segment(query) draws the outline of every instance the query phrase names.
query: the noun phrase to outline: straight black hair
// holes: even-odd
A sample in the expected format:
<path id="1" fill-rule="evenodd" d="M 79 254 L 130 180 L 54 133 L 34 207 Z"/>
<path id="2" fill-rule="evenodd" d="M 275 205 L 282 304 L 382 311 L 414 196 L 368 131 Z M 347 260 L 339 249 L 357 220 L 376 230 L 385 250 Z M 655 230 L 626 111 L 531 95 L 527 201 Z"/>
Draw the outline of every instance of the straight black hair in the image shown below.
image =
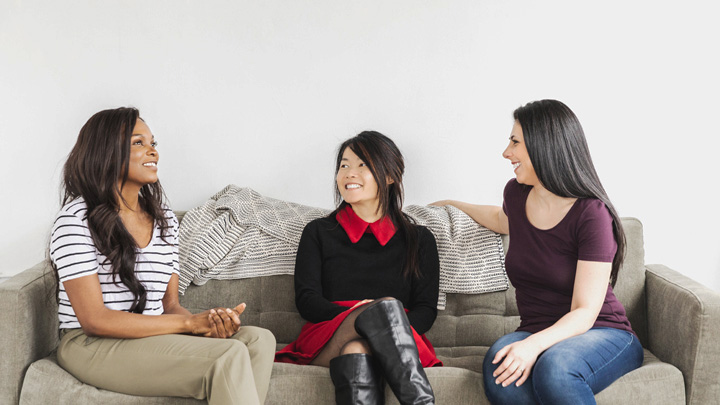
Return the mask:
<path id="1" fill-rule="evenodd" d="M 597 198 L 605 204 L 611 215 L 613 222 L 613 231 L 617 245 L 617 251 L 613 260 L 610 280 L 613 287 L 616 283 L 619 271 L 625 257 L 626 239 L 620 218 L 603 187 L 594 167 L 582 126 L 574 113 L 562 102 L 555 100 L 539 100 L 516 109 L 513 114 L 514 119 L 521 125 L 529 157 L 540 182 L 550 192 L 561 197 L 576 198 Z"/>
<path id="2" fill-rule="evenodd" d="M 121 191 L 128 178 L 130 148 L 133 129 L 140 118 L 138 109 L 133 108 L 119 108 L 101 111 L 93 115 L 81 129 L 76 143 L 69 155 L 63 169 L 63 191 L 62 206 L 80 197 L 87 204 L 87 221 L 93 241 L 98 250 L 108 259 L 103 265 L 111 264 L 112 276 L 116 284 L 120 281 L 131 291 L 135 298 L 129 312 L 142 313 L 146 306 L 147 292 L 144 286 L 135 275 L 136 256 L 138 248 L 136 242 L 123 223 L 119 215 L 120 205 L 125 203 Z M 161 228 L 161 237 L 166 240 L 168 226 L 163 207 L 164 192 L 159 182 L 144 185 L 139 191 L 139 205 L 154 219 L 154 226 Z M 54 276 L 58 277 L 56 268 Z"/>
<path id="3" fill-rule="evenodd" d="M 389 217 L 397 228 L 404 234 L 408 248 L 403 272 L 406 277 L 419 277 L 419 232 L 409 217 L 402 212 L 404 197 L 404 190 L 402 180 L 404 172 L 404 158 L 397 146 L 390 138 L 376 131 L 365 131 L 345 141 L 338 148 L 335 171 L 336 178 L 341 164 L 344 151 L 349 148 L 368 166 L 378 187 L 378 195 L 379 199 L 378 212 Z M 335 193 L 336 209 L 330 216 L 334 216 L 348 205 L 342 198 L 336 183 L 334 187 Z M 387 179 L 391 180 L 389 185 Z"/>

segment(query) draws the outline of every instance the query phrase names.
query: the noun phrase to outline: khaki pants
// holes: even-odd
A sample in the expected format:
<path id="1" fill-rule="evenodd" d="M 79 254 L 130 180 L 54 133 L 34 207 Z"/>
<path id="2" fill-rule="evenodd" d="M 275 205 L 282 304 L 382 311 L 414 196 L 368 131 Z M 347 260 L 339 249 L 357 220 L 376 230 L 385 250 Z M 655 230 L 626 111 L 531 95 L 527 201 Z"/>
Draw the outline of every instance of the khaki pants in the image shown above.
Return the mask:
<path id="1" fill-rule="evenodd" d="M 66 370 L 82 382 L 107 390 L 139 396 L 166 396 L 206 398 L 209 404 L 227 405 L 234 404 L 262 404 L 267 394 L 276 346 L 274 336 L 268 330 L 244 325 L 233 337 L 226 339 L 217 339 L 175 334 L 136 339 L 95 338 L 86 336 L 81 329 L 70 330 L 62 337 L 57 351 L 59 364 Z"/>

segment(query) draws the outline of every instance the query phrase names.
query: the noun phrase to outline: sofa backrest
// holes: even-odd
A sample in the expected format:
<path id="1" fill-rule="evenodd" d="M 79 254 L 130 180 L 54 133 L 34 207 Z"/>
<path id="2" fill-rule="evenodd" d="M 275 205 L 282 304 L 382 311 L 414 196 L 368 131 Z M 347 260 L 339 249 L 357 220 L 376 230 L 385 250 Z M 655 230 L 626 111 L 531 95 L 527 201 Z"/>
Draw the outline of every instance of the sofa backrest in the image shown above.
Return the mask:
<path id="1" fill-rule="evenodd" d="M 289 343 L 296 338 L 305 322 L 298 313 L 294 301 L 293 277 L 288 275 L 238 280 L 211 280 L 202 286 L 190 285 L 180 300 L 184 306 L 195 313 L 212 307 L 234 306 L 244 301 L 248 305 L 242 319 L 246 324 L 260 326 L 271 330 L 275 335 L 278 343 Z M 448 294 L 446 310 L 440 311 L 437 320 L 427 335 L 431 342 L 438 348 L 452 348 L 470 346 L 489 346 L 501 336 L 514 330 L 520 323 L 513 287 L 506 291 L 483 294 Z M 642 224 L 635 218 L 623 218 L 628 247 L 624 266 L 621 270 L 615 290 L 620 301 L 624 304 L 631 322 L 642 343 L 646 344 L 645 278 Z"/>

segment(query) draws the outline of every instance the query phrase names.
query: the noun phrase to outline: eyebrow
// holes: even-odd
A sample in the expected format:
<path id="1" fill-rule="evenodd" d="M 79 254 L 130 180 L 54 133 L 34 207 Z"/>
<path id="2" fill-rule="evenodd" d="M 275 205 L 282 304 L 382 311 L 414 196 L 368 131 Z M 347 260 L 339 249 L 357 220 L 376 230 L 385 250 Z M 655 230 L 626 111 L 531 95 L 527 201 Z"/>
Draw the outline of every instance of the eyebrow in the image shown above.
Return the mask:
<path id="1" fill-rule="evenodd" d="M 132 134 L 131 137 L 136 137 L 140 136 L 141 137 L 145 135 L 143 134 Z M 152 134 L 151 136 L 154 141 L 155 137 L 154 134 L 153 136 Z"/>

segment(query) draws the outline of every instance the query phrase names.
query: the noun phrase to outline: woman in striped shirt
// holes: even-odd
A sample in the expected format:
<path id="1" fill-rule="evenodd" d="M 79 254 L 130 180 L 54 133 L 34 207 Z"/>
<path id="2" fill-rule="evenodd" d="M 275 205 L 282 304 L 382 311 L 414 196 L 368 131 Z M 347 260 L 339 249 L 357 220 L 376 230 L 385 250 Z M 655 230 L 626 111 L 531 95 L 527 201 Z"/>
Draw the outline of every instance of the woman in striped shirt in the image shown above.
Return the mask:
<path id="1" fill-rule="evenodd" d="M 159 154 L 151 131 L 134 108 L 120 108 L 98 112 L 83 127 L 64 167 L 64 205 L 56 218 L 50 241 L 50 255 L 58 280 L 58 312 L 62 337 L 58 349 L 58 363 L 81 381 L 108 390 L 136 395 L 206 398 L 210 404 L 263 403 L 268 388 L 275 346 L 274 336 L 265 329 L 240 325 L 239 316 L 245 308 L 245 303 L 232 308 L 217 308 L 194 315 L 180 305 L 178 299 L 178 222 L 172 211 L 163 204 L 163 191 L 158 180 L 157 169 Z"/>

